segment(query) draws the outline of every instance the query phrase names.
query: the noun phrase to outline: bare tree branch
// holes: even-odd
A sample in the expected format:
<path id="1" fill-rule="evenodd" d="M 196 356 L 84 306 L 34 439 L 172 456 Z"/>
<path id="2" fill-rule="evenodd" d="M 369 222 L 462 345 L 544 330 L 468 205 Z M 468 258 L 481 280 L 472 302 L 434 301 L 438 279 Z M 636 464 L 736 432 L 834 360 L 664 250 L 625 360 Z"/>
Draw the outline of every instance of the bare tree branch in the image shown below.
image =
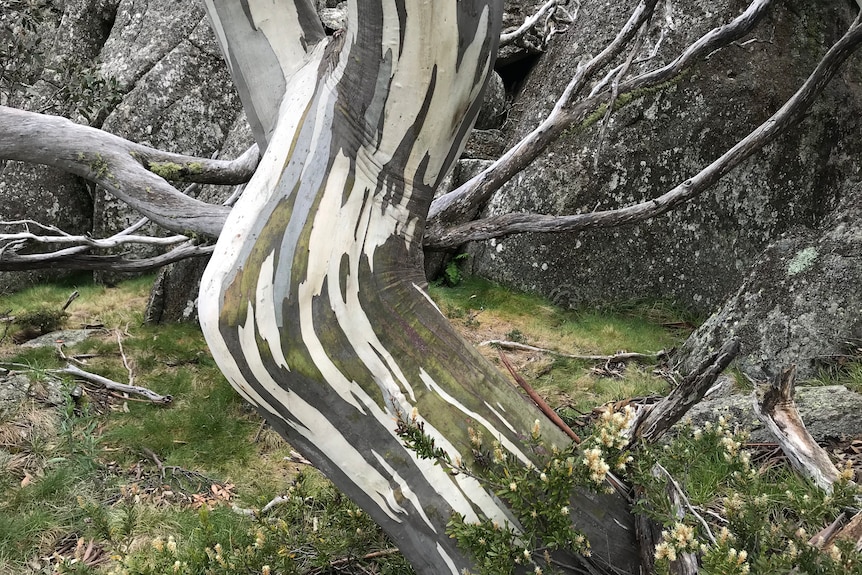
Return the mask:
<path id="1" fill-rule="evenodd" d="M 500 237 L 516 233 L 577 231 L 589 228 L 620 226 L 645 220 L 662 214 L 702 193 L 743 161 L 757 152 L 801 119 L 849 56 L 862 45 L 862 16 L 857 18 L 847 32 L 827 53 L 803 85 L 775 114 L 699 173 L 657 198 L 624 208 L 564 216 L 555 216 L 536 214 L 512 213 L 471 222 L 443 230 L 436 228 L 425 237 L 426 248 L 443 249 L 460 245 L 466 242 Z"/>
<path id="2" fill-rule="evenodd" d="M 641 1 L 625 25 L 609 45 L 584 65 L 579 65 L 576 73 L 563 92 L 549 116 L 532 132 L 514 146 L 488 168 L 457 189 L 433 201 L 428 214 L 429 228 L 455 221 L 461 222 L 472 218 L 478 211 L 480 205 L 485 203 L 496 190 L 517 173 L 523 169 L 564 131 L 561 120 L 566 108 L 580 92 L 592 76 L 621 53 L 653 11 L 657 0 Z"/>
<path id="3" fill-rule="evenodd" d="M 231 184 L 242 183 L 250 178 L 257 164 L 256 151 L 251 150 L 234 162 L 189 157 L 155 150 L 88 126 L 80 125 L 61 117 L 44 115 L 0 106 L 0 158 L 49 165 L 87 179 L 103 187 L 113 195 L 165 228 L 178 233 L 193 232 L 217 238 L 229 211 L 227 208 L 196 200 L 181 193 L 167 182 L 166 178 L 212 183 Z"/>
<path id="4" fill-rule="evenodd" d="M 168 395 L 161 395 L 147 388 L 133 385 L 122 384 L 101 376 L 83 370 L 69 363 L 66 368 L 54 371 L 57 373 L 71 375 L 101 386 L 110 391 L 139 395 L 154 403 L 166 405 L 172 403 L 172 396 Z"/>
<path id="5" fill-rule="evenodd" d="M 574 100 L 592 76 L 617 56 L 633 39 L 639 28 L 653 12 L 656 2 L 651 0 L 648 5 L 642 2 L 616 37 L 601 53 L 579 69 L 558 100 L 553 110 L 539 126 L 485 170 L 455 190 L 435 200 L 429 209 L 425 246 L 434 249 L 443 249 L 459 245 L 465 241 L 472 224 L 464 224 L 473 218 L 496 191 L 534 160 L 567 129 L 584 120 L 587 115 L 609 101 L 612 92 L 607 88 L 576 101 Z M 731 22 L 710 31 L 688 47 L 672 62 L 658 69 L 635 77 L 619 84 L 619 93 L 626 93 L 663 83 L 677 76 L 699 59 L 748 34 L 771 5 L 772 0 L 754 0 L 744 12 Z M 449 237 L 449 226 L 463 224 L 461 232 Z M 469 235 L 469 240 L 486 238 Z M 516 233 L 522 230 L 507 232 Z"/>
<path id="6" fill-rule="evenodd" d="M 513 31 L 501 34 L 498 48 L 502 47 L 513 43 L 524 36 L 545 18 L 545 22 L 542 40 L 544 44 L 554 35 L 565 31 L 565 29 L 551 29 L 551 24 L 554 19 L 558 18 L 557 13 L 559 12 L 563 13 L 563 18 L 566 24 L 571 24 L 576 17 L 568 13 L 562 6 L 568 4 L 568 0 L 549 0 L 537 10 L 536 13 L 526 19 L 522 25 Z M 580 2 L 576 1 L 577 9 L 580 9 Z"/>

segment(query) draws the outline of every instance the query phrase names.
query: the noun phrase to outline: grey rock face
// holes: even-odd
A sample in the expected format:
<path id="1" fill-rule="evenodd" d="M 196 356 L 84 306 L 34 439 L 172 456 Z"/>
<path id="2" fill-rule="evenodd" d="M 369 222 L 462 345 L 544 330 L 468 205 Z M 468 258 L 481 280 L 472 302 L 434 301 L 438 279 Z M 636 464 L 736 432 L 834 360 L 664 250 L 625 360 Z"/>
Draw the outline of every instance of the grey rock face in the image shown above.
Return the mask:
<path id="1" fill-rule="evenodd" d="M 862 411 L 862 395 L 853 392 L 842 386 L 828 386 L 824 387 L 800 387 L 796 389 L 795 402 L 807 429 L 817 443 L 822 443 L 829 439 L 859 436 L 862 432 L 862 420 L 859 416 Z M 751 431 L 751 442 L 771 442 L 776 441 L 759 421 L 753 409 L 753 401 L 751 396 L 737 394 L 713 400 L 706 400 L 693 407 L 686 416 L 696 426 L 701 426 L 708 421 L 716 421 L 719 416 L 729 416 L 732 423 Z"/>
<path id="2" fill-rule="evenodd" d="M 470 248 L 476 273 L 518 288 L 541 293 L 562 305 L 571 307 L 638 298 L 671 300 L 702 313 L 711 311 L 738 286 L 761 251 L 772 241 L 795 227 L 817 228 L 838 203 L 840 182 L 859 173 L 862 96 L 858 58 L 832 82 L 806 120 L 729 175 L 706 194 L 666 215 L 640 225 L 578 234 L 522 235 L 475 244 Z M 487 206 L 485 216 L 517 211 L 562 214 L 620 207 L 654 198 L 701 170 L 766 119 L 798 88 L 825 51 L 844 31 L 855 14 L 849 4 L 818 4 L 793 1 L 775 6 L 748 39 L 717 52 L 683 78 L 658 90 L 638 94 L 614 115 L 605 139 L 598 145 L 599 124 L 572 129 Z M 510 145 L 522 137 L 545 116 L 580 62 L 610 39 L 636 2 L 583 5 L 576 25 L 552 43 L 511 108 L 507 132 Z M 737 15 L 746 3 L 723 1 L 707 5 L 673 3 L 672 28 L 651 68 L 679 53 L 693 38 Z M 657 40 L 649 37 L 646 48 Z"/>
<path id="3" fill-rule="evenodd" d="M 753 378 L 764 379 L 795 363 L 800 379 L 810 378 L 834 356 L 842 354 L 862 340 L 862 202 L 862 183 L 847 186 L 841 207 L 825 224 L 822 232 L 798 230 L 771 244 L 753 263 L 744 282 L 737 292 L 690 337 L 682 349 L 678 360 L 683 371 L 688 371 L 703 355 L 734 335 L 740 339 L 742 351 L 737 361 L 740 368 Z"/>
<path id="4" fill-rule="evenodd" d="M 14 412 L 27 396 L 30 389 L 30 381 L 27 376 L 19 374 L 0 376 L 0 416 L 5 416 L 9 413 Z"/>
<path id="5" fill-rule="evenodd" d="M 195 0 L 151 2 L 124 0 L 120 6 L 115 27 L 103 50 L 103 71 L 118 74 L 121 82 L 133 86 L 120 103 L 106 119 L 103 129 L 134 141 L 165 150 L 205 157 L 220 149 L 239 112 L 241 106 L 201 4 Z M 107 194 L 98 193 L 95 204 L 95 233 L 100 236 L 109 235 L 125 228 L 138 219 L 138 214 Z M 99 274 L 100 280 L 111 282 L 118 278 L 113 274 Z M 141 255 L 147 255 L 148 250 L 138 250 Z"/>

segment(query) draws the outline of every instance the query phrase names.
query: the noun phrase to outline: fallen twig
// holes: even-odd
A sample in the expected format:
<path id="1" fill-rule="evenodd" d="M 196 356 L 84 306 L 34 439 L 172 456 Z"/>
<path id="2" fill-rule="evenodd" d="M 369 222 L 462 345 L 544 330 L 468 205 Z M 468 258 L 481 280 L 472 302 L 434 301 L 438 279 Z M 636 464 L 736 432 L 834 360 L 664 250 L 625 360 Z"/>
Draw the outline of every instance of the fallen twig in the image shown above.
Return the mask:
<path id="1" fill-rule="evenodd" d="M 129 377 L 128 381 L 128 385 L 134 386 L 134 371 L 124 351 L 122 341 L 122 333 L 119 329 L 115 330 L 118 346 L 119 352 L 122 359 L 123 364 L 127 371 Z"/>
<path id="2" fill-rule="evenodd" d="M 507 350 L 541 352 L 567 358 L 588 361 L 615 362 L 622 362 L 632 360 L 655 360 L 663 356 L 666 352 L 663 350 L 653 354 L 649 354 L 630 352 L 622 352 L 611 355 L 585 355 L 571 354 L 547 348 L 538 347 L 513 341 L 499 340 L 487 340 L 480 343 L 479 346 L 493 346 L 498 348 Z"/>
<path id="3" fill-rule="evenodd" d="M 705 520 L 693 507 L 683 489 L 667 469 L 657 462 L 654 466 L 666 476 L 670 484 L 677 493 L 681 501 L 692 515 L 699 521 L 704 528 L 705 532 L 713 545 L 717 544 L 716 540 L 708 524 Z"/>
<path id="4" fill-rule="evenodd" d="M 369 553 L 360 557 L 347 557 L 331 561 L 325 566 L 316 567 L 304 572 L 304 575 L 317 575 L 325 572 L 330 569 L 336 569 L 340 567 L 346 566 L 356 562 L 377 559 L 393 555 L 401 552 L 396 548 L 389 548 Z"/>
<path id="5" fill-rule="evenodd" d="M 555 425 L 569 436 L 575 443 L 580 444 L 582 440 L 539 395 L 535 391 L 513 367 L 501 350 L 499 354 L 504 365 L 516 381 L 539 408 Z"/>
<path id="6" fill-rule="evenodd" d="M 153 403 L 165 405 L 172 403 L 172 395 L 161 395 L 149 389 L 140 386 L 132 385 L 122 384 L 101 376 L 83 370 L 69 363 L 64 369 L 59 370 L 55 370 L 55 373 L 68 374 L 102 386 L 107 390 L 138 395 L 142 396 Z"/>

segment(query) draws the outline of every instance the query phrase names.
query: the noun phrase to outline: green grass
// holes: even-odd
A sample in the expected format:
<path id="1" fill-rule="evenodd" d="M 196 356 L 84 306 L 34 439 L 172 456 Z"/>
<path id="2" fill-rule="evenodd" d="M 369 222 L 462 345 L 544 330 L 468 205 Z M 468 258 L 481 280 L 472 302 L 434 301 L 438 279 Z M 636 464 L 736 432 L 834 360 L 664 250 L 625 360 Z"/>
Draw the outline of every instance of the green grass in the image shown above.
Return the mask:
<path id="1" fill-rule="evenodd" d="M 692 320 L 690 315 L 661 304 L 645 303 L 604 309 L 562 310 L 538 297 L 510 290 L 485 280 L 470 278 L 451 288 L 437 286 L 431 287 L 431 295 L 449 319 L 463 330 L 486 330 L 497 335 L 496 339 L 507 339 L 575 355 L 611 355 L 620 351 L 654 353 L 680 344 L 688 334 L 688 330 L 677 327 L 689 325 Z M 553 406 L 569 405 L 579 411 L 587 411 L 597 405 L 626 398 L 666 393 L 667 383 L 651 373 L 651 366 L 629 363 L 622 378 L 607 378 L 592 373 L 591 369 L 599 363 L 547 355 L 522 366 L 522 374 Z M 494 361 L 494 352 L 488 356 Z"/>
<path id="2" fill-rule="evenodd" d="M 19 410 L 0 414 L 0 573 L 14 575 L 33 572 L 31 563 L 39 562 L 43 573 L 106 573 L 115 560 L 100 568 L 72 563 L 67 541 L 82 537 L 107 553 L 122 557 L 131 573 L 173 573 L 174 556 L 167 564 L 151 568 L 159 555 L 148 545 L 157 537 L 175 536 L 181 556 L 199 572 L 213 572 L 204 548 L 219 542 L 230 553 L 245 557 L 259 527 L 254 519 L 231 511 L 231 505 L 257 509 L 288 489 L 299 467 L 284 461 L 291 450 L 230 387 L 212 359 L 199 328 L 192 324 L 144 326 L 143 314 L 152 278 L 145 277 L 107 288 L 80 280 L 39 286 L 0 298 L 0 313 L 18 317 L 34 310 L 59 310 L 73 290 L 80 292 L 60 327 L 104 326 L 104 331 L 82 343 L 63 350 L 68 355 L 93 354 L 81 368 L 122 383 L 130 382 L 129 365 L 135 384 L 174 398 L 171 406 L 159 406 L 133 398 L 110 397 L 89 385 L 80 404 L 53 408 L 27 401 Z M 345 525 L 335 525 L 313 543 L 296 515 L 308 505 L 323 525 L 326 515 L 340 515 L 353 505 L 312 469 L 306 472 L 305 489 L 320 483 L 289 515 L 277 510 L 271 514 L 286 531 L 276 534 L 281 539 L 294 541 L 299 549 L 314 549 L 301 558 L 304 564 L 339 558 L 346 544 L 369 550 L 387 546 L 387 539 L 365 518 L 363 537 L 343 532 Z M 0 347 L 0 365 L 26 373 L 35 381 L 55 379 L 65 363 L 52 348 L 24 348 L 13 344 L 12 336 L 23 327 L 13 323 Z M 377 562 L 381 572 L 410 573 L 399 556 L 387 556 Z M 65 545 L 66 563 L 45 560 Z M 227 487 L 231 497 L 214 497 L 211 486 Z M 255 562 L 273 561 L 262 550 L 253 552 Z M 81 385 L 63 376 L 65 389 Z M 165 470 L 163 477 L 152 455 L 156 456 Z"/>

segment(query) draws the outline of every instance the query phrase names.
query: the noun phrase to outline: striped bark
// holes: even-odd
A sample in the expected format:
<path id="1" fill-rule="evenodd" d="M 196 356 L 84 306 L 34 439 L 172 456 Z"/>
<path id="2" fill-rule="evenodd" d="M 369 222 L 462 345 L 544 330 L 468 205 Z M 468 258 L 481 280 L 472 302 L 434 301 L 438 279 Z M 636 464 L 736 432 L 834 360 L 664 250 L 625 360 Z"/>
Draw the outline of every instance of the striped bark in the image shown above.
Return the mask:
<path id="1" fill-rule="evenodd" d="M 527 463 L 531 456 L 520 444 L 535 419 L 545 419 L 494 368 L 458 336 L 424 291 L 422 243 L 426 215 L 435 189 L 458 154 L 477 113 L 500 35 L 501 0 L 362 0 L 352 0 L 347 30 L 332 42 L 301 43 L 300 66 L 275 65 L 288 50 L 278 45 L 280 35 L 267 35 L 247 20 L 253 12 L 219 12 L 218 1 L 207 3 L 226 54 L 234 59 L 233 72 L 267 147 L 259 168 L 227 221 L 203 280 L 199 304 L 201 323 L 214 357 L 232 385 L 266 417 L 270 424 L 385 528 L 419 574 L 459 573 L 471 564 L 444 531 L 453 510 L 472 520 L 483 517 L 512 522 L 505 506 L 471 477 L 451 475 L 405 448 L 395 432 L 397 413 L 410 414 L 415 406 L 428 434 L 454 457 L 470 458 L 468 426 L 478 428 Z M 592 537 L 595 564 L 633 571 L 635 552 L 628 508 L 616 497 L 578 495 L 577 523 Z M 247 82 L 268 73 L 281 77 L 286 87 L 273 132 L 261 103 L 273 85 Z M 305 34 L 302 16 L 310 1 L 278 2 L 285 12 L 271 16 L 297 35 Z M 568 439 L 550 424 L 544 424 L 544 437 L 562 446 Z M 249 29 L 265 38 L 256 45 L 245 42 Z"/>

